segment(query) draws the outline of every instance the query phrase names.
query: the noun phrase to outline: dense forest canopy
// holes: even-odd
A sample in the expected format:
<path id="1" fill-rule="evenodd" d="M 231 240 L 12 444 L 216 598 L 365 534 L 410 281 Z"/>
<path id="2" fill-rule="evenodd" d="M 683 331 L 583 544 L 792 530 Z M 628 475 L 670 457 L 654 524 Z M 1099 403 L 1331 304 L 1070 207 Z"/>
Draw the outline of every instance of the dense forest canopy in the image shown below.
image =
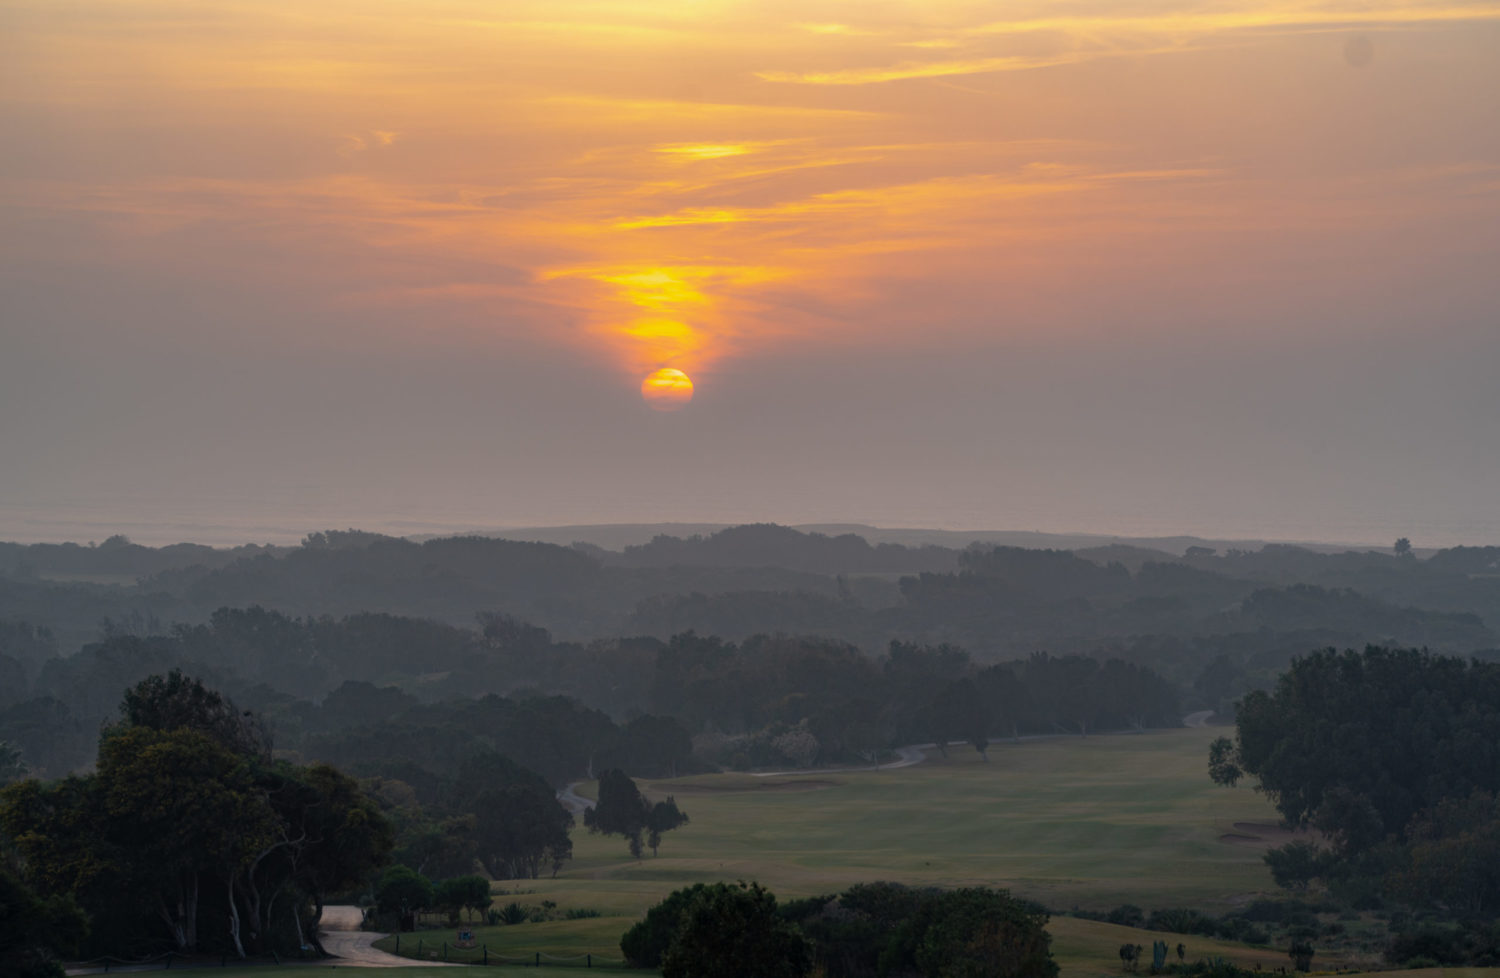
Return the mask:
<path id="1" fill-rule="evenodd" d="M 970 740 L 1027 730 L 1119 728 L 1167 723 L 1177 708 L 1231 710 L 1237 697 L 1270 685 L 1295 656 L 1317 647 L 1408 646 L 1487 657 L 1500 645 L 1500 548 L 1453 548 L 1420 559 L 1410 552 L 1322 552 L 1279 544 L 1245 552 L 1190 546 L 1181 555 L 1122 544 L 1079 551 L 868 543 L 859 537 L 756 524 L 685 538 L 665 536 L 620 550 L 471 537 L 411 541 L 355 531 L 314 532 L 297 548 L 140 547 L 118 536 L 98 546 L 0 544 L 0 740 L 19 746 L 23 763 L 41 772 L 66 772 L 90 762 L 96 730 L 112 715 L 120 690 L 147 676 L 182 667 L 266 714 L 285 748 L 363 764 L 357 721 L 426 724 L 416 706 L 496 696 L 519 705 L 552 695 L 621 726 L 643 715 L 673 718 L 712 757 L 751 765 L 768 758 L 856 756 L 900 740 Z M 907 649 L 954 649 L 962 664 L 932 664 L 926 677 L 897 679 Z M 1092 672 L 1065 679 L 1070 696 L 1059 696 L 1044 678 L 1053 660 Z M 552 780 L 577 750 L 534 764 Z"/>

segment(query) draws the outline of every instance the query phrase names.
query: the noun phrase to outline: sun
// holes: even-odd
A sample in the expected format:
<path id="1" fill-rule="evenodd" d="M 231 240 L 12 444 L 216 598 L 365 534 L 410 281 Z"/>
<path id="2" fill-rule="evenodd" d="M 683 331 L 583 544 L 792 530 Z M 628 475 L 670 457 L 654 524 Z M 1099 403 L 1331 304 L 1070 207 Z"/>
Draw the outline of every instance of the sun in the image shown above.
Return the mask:
<path id="1" fill-rule="evenodd" d="M 693 381 L 683 371 L 673 368 L 660 368 L 644 378 L 641 385 L 642 397 L 651 408 L 658 411 L 675 411 L 689 403 L 692 399 L 694 391 Z"/>

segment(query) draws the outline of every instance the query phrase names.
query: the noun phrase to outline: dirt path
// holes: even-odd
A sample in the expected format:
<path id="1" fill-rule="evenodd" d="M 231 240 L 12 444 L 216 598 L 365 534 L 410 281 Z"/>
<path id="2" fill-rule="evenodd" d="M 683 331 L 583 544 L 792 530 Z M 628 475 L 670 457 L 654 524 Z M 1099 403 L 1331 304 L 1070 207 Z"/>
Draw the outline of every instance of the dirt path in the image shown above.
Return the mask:
<path id="1" fill-rule="evenodd" d="M 325 950 L 345 963 L 362 967 L 394 968 L 416 966 L 419 962 L 384 952 L 373 947 L 373 942 L 388 935 L 359 930 L 363 917 L 361 909 L 353 906 L 326 906 L 323 911 L 320 933 L 320 940 Z M 420 962 L 424 966 L 448 966 L 441 962 Z"/>
<path id="2" fill-rule="evenodd" d="M 576 787 L 584 782 L 576 781 L 568 784 L 557 793 L 558 800 L 571 814 L 579 815 L 594 803 L 592 801 L 576 793 Z"/>
<path id="3" fill-rule="evenodd" d="M 896 748 L 897 760 L 874 766 L 869 766 L 834 768 L 815 768 L 786 771 L 764 772 L 750 772 L 753 777 L 779 777 L 799 775 L 849 773 L 876 770 L 889 770 L 909 767 L 923 762 L 926 757 L 925 750 L 936 749 L 936 744 L 913 745 Z"/>
<path id="4" fill-rule="evenodd" d="M 1210 710 L 1204 710 L 1195 712 L 1184 717 L 1183 722 L 1184 726 L 1190 728 L 1199 728 L 1206 727 L 1208 719 L 1214 715 L 1216 711 Z"/>

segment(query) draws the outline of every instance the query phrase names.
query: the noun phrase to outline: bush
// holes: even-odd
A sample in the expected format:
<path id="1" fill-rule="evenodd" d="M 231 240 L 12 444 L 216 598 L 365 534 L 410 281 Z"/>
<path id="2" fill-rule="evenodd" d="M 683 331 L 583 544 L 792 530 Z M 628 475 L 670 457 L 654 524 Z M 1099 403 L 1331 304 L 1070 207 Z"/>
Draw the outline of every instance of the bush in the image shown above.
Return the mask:
<path id="1" fill-rule="evenodd" d="M 528 911 L 517 902 L 512 901 L 496 911 L 500 922 L 509 925 L 515 925 L 525 922 L 528 918 Z"/>
<path id="2" fill-rule="evenodd" d="M 660 903 L 649 909 L 644 919 L 633 926 L 622 936 L 620 945 L 627 962 L 633 966 L 644 968 L 660 968 L 664 955 L 676 934 L 683 911 L 692 900 L 707 887 L 699 882 L 691 887 L 674 891 Z"/>
<path id="3" fill-rule="evenodd" d="M 1153 911 L 1146 923 L 1146 929 L 1204 936 L 1214 936 L 1220 931 L 1220 925 L 1217 920 L 1198 911 L 1184 908 L 1167 908 Z"/>
<path id="4" fill-rule="evenodd" d="M 1141 927 L 1145 922 L 1145 915 L 1141 909 L 1135 905 L 1126 904 L 1117 907 L 1109 912 L 1104 918 L 1108 923 L 1132 927 Z"/>

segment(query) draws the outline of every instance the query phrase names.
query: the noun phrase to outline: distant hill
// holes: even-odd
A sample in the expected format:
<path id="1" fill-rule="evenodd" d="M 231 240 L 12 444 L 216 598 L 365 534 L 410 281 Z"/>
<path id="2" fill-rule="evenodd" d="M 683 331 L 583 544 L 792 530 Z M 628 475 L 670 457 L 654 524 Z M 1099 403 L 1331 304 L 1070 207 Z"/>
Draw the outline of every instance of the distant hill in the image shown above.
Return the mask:
<path id="1" fill-rule="evenodd" d="M 1041 549 L 1080 550 L 1119 545 L 1160 551 L 1181 557 L 1190 547 L 1205 547 L 1220 551 L 1234 550 L 1253 551 L 1269 545 L 1288 544 L 1319 553 L 1336 553 L 1367 550 L 1388 551 L 1391 543 L 1369 544 L 1347 544 L 1312 541 L 1271 541 L 1255 539 L 1207 538 L 1186 535 L 1139 537 L 1097 534 L 1007 530 L 953 530 L 929 528 L 889 528 L 857 523 L 811 523 L 790 525 L 788 529 L 834 537 L 855 534 L 874 546 L 883 543 L 914 547 L 933 546 L 962 549 L 974 543 Z M 474 530 L 475 534 L 499 538 L 560 544 L 586 543 L 606 550 L 621 551 L 628 547 L 647 544 L 657 536 L 689 537 L 708 536 L 739 525 L 724 523 L 649 523 L 641 524 L 590 524 Z M 1418 548 L 1414 552 L 1423 558 L 1438 551 Z M 413 536 L 409 539 L 421 541 L 431 536 Z"/>

